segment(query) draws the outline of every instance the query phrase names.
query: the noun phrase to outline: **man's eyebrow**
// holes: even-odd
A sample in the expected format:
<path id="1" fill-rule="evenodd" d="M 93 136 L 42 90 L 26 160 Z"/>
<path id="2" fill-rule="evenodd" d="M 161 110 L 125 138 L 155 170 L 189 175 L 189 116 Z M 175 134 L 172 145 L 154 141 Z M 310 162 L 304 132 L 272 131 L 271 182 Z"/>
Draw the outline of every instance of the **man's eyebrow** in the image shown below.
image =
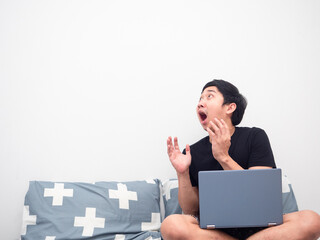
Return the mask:
<path id="1" fill-rule="evenodd" d="M 208 90 L 205 91 L 209 92 L 218 93 L 214 90 L 208 89 Z M 202 96 L 206 94 L 204 91 L 201 95 Z"/>
<path id="2" fill-rule="evenodd" d="M 210 92 L 217 93 L 215 90 L 208 89 L 207 92 Z M 203 92 L 200 97 L 200 99 L 207 93 L 205 93 Z"/>
<path id="3" fill-rule="evenodd" d="M 215 90 L 207 90 L 208 92 L 212 92 L 217 93 Z"/>

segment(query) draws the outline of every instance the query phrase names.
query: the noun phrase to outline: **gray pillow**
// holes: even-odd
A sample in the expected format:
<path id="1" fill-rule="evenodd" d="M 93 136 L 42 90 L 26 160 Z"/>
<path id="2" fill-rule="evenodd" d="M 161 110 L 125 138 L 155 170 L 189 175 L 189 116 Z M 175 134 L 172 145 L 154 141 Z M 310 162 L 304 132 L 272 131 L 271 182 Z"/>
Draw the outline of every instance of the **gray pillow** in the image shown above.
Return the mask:
<path id="1" fill-rule="evenodd" d="M 161 240 L 161 233 L 159 232 L 154 232 L 151 231 L 147 232 L 143 232 L 136 234 L 129 234 L 123 235 L 125 234 L 119 234 L 113 239 L 111 240 L 125 240 L 129 239 L 140 240 Z M 106 240 L 108 240 L 107 238 Z"/>
<path id="2" fill-rule="evenodd" d="M 22 234 L 21 239 L 26 240 L 92 239 L 100 240 L 113 239 L 134 239 L 148 233 L 150 231 L 159 231 L 161 222 L 159 202 L 160 199 L 159 180 L 154 180 L 150 181 L 112 182 L 82 183 L 73 183 L 67 182 L 59 183 L 34 181 L 30 182 L 28 191 L 25 198 Z M 157 238 L 150 233 L 146 238 L 150 237 Z"/>
<path id="3" fill-rule="evenodd" d="M 172 214 L 181 214 L 182 212 L 182 210 L 179 204 L 178 199 L 178 180 L 176 179 L 170 179 L 162 182 L 162 193 L 164 205 L 164 209 L 165 217 L 166 217 Z"/>
<path id="4" fill-rule="evenodd" d="M 298 207 L 295 196 L 293 191 L 292 186 L 286 175 L 283 174 L 282 177 L 282 196 L 283 210 L 283 214 L 285 214 L 298 211 Z"/>

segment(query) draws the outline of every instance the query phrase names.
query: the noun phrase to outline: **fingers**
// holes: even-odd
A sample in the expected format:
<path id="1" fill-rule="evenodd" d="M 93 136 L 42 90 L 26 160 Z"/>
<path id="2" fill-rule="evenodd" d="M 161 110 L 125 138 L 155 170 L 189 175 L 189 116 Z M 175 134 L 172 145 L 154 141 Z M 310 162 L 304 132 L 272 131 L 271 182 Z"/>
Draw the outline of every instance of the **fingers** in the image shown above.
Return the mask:
<path id="1" fill-rule="evenodd" d="M 186 155 L 190 155 L 191 154 L 190 151 L 190 147 L 187 143 L 186 148 Z"/>
<path id="2" fill-rule="evenodd" d="M 178 146 L 178 141 L 177 137 L 174 137 L 174 146 L 172 143 L 172 137 L 168 137 L 167 142 L 167 151 L 170 157 L 170 155 L 171 155 L 173 151 L 179 151 L 180 153 L 179 144 Z"/>
<path id="3" fill-rule="evenodd" d="M 222 120 L 220 120 L 216 118 L 215 117 L 214 121 L 216 125 L 217 125 L 219 129 L 222 129 L 224 127 L 221 121 Z"/>
<path id="4" fill-rule="evenodd" d="M 221 122 L 222 126 L 226 133 L 230 133 L 229 130 L 229 128 L 225 121 L 222 119 L 221 118 Z"/>
<path id="5" fill-rule="evenodd" d="M 207 131 L 209 134 L 211 140 L 215 135 L 215 134 L 208 126 L 207 128 Z"/>
<path id="6" fill-rule="evenodd" d="M 214 122 L 210 121 L 209 124 L 209 128 L 214 134 L 219 135 L 223 135 L 227 133 L 228 133 L 229 129 L 227 124 L 226 123 L 223 119 L 220 120 L 216 118 L 214 118 Z"/>
<path id="7" fill-rule="evenodd" d="M 221 130 L 220 129 L 218 124 L 215 120 L 215 122 L 210 121 L 209 124 L 208 128 L 215 134 L 220 135 Z"/>
<path id="8" fill-rule="evenodd" d="M 171 137 L 168 137 L 167 142 L 167 150 L 169 157 L 171 155 L 173 150 L 172 139 Z"/>
<path id="9" fill-rule="evenodd" d="M 174 146 L 175 150 L 179 150 L 178 140 L 176 136 L 174 139 Z"/>

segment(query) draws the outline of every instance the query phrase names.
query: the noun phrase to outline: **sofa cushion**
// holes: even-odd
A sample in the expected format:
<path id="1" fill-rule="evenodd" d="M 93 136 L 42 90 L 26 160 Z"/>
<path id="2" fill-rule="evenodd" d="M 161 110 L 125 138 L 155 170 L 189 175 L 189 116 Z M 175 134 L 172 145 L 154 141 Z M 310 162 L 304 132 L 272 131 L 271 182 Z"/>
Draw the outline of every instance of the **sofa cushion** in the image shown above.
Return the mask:
<path id="1" fill-rule="evenodd" d="M 62 182 L 58 183 L 52 182 L 34 181 L 30 182 L 28 191 L 25 198 L 24 214 L 23 219 L 22 240 L 32 240 L 37 239 L 42 240 L 75 239 L 133 239 L 150 231 L 159 231 L 161 222 L 159 202 L 160 198 L 159 180 L 153 180 L 151 181 L 111 182 L 81 183 Z M 152 235 L 145 237 L 151 240 Z"/>
<path id="2" fill-rule="evenodd" d="M 287 176 L 284 173 L 282 176 L 282 196 L 283 210 L 283 214 L 285 214 L 298 211 L 298 207 L 297 203 L 293 190 L 292 185 L 289 180 Z"/>
<path id="3" fill-rule="evenodd" d="M 162 186 L 162 194 L 164 205 L 164 213 L 165 217 L 166 217 L 172 214 L 181 214 L 182 212 L 182 210 L 179 204 L 178 199 L 178 180 L 176 179 L 169 179 L 165 181 L 163 181 Z"/>

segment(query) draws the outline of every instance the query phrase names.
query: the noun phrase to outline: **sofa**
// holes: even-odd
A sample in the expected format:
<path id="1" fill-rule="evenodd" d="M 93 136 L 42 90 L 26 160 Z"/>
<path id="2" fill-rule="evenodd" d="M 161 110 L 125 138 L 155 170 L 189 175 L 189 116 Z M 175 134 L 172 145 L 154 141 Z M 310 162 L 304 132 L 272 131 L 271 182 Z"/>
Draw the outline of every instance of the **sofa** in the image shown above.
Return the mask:
<path id="1" fill-rule="evenodd" d="M 170 179 L 162 181 L 158 179 L 151 180 L 120 182 L 112 181 L 96 182 L 92 183 L 70 182 L 31 181 L 25 197 L 25 201 L 23 209 L 23 221 L 21 235 L 21 240 L 74 240 L 83 239 L 106 240 L 161 240 L 160 226 L 164 218 L 172 214 L 181 214 L 182 212 L 178 202 L 178 183 L 177 179 Z M 292 187 L 285 174 L 282 179 L 283 214 L 290 213 L 298 210 L 297 204 Z"/>

